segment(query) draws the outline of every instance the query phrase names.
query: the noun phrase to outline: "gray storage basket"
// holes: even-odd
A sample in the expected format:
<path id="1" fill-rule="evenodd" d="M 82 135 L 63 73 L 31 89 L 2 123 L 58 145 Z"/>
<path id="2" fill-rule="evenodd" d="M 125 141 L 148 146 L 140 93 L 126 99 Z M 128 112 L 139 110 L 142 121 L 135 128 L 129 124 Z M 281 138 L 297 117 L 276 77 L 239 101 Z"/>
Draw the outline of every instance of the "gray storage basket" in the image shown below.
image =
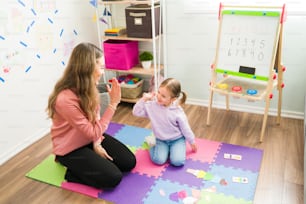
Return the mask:
<path id="1" fill-rule="evenodd" d="M 106 83 L 100 83 L 97 87 L 99 91 L 100 99 L 100 115 L 102 115 L 105 111 L 110 102 L 110 98 L 106 88 Z"/>

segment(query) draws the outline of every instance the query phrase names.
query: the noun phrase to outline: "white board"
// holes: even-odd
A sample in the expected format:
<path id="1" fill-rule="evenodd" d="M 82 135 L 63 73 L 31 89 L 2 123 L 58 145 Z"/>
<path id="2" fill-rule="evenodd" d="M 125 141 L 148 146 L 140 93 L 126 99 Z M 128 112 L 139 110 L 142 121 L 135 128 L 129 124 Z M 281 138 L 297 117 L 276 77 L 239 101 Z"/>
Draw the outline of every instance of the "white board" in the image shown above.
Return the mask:
<path id="1" fill-rule="evenodd" d="M 260 80 L 268 80 L 270 74 L 270 70 L 274 68 L 274 64 L 273 60 L 276 54 L 276 51 L 279 35 L 280 22 L 281 12 L 273 11 L 269 12 L 263 11 L 235 11 L 223 10 L 220 24 L 219 45 L 217 49 L 218 55 L 216 65 L 217 72 L 233 75 L 257 79 Z"/>

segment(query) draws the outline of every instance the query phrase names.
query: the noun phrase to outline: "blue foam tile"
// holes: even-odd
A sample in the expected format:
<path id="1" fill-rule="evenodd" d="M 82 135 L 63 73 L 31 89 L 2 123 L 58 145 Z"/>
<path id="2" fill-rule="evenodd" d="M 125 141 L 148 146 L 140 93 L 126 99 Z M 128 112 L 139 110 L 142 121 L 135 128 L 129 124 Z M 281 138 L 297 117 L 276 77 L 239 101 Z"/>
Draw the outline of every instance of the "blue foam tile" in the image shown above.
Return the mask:
<path id="1" fill-rule="evenodd" d="M 125 125 L 125 126 L 120 129 L 114 136 L 116 138 L 123 143 L 127 145 L 137 147 L 141 147 L 143 144 L 146 136 L 148 136 L 152 134 L 152 130 L 151 129 L 141 128 L 138 127 Z"/>
<path id="2" fill-rule="evenodd" d="M 217 192 L 228 196 L 232 196 L 239 199 L 243 199 L 247 201 L 252 201 L 254 197 L 254 193 L 256 189 L 256 186 L 258 177 L 258 173 L 256 173 L 237 168 L 230 167 L 226 167 L 222 165 L 218 165 L 214 164 L 212 165 L 209 173 L 210 173 L 215 177 L 217 177 L 221 179 L 226 179 L 224 180 L 228 183 L 225 186 L 215 182 L 216 181 L 205 181 L 204 186 L 205 189 L 214 186 L 217 188 Z M 241 183 L 233 182 L 233 177 L 238 177 L 245 178 L 249 179 L 247 183 Z"/>
<path id="3" fill-rule="evenodd" d="M 185 185 L 182 185 L 175 182 L 172 182 L 168 180 L 158 179 L 156 181 L 154 186 L 152 186 L 151 191 L 148 192 L 142 203 L 148 203 L 152 204 L 157 203 L 163 203 L 172 204 L 184 203 L 184 198 L 186 202 L 187 199 L 194 199 L 193 196 L 192 189 Z"/>

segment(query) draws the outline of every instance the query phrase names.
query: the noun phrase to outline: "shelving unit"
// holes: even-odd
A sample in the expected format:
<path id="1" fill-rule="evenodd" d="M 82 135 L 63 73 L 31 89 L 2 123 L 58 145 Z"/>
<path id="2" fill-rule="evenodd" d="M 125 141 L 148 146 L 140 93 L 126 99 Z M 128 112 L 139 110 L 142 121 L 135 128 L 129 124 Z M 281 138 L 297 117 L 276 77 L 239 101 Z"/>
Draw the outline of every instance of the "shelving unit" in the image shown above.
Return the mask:
<path id="1" fill-rule="evenodd" d="M 124 5 L 124 4 L 128 5 L 147 4 L 151 6 L 151 18 L 152 34 L 152 38 L 141 38 L 129 37 L 125 34 L 126 35 L 114 36 L 105 36 L 100 26 L 100 22 L 97 22 L 98 32 L 99 37 L 100 35 L 99 42 L 100 46 L 102 49 L 102 43 L 106 40 L 123 40 L 136 41 L 146 43 L 150 43 L 152 46 L 153 62 L 151 68 L 145 70 L 141 65 L 137 65 L 129 70 L 122 70 L 112 69 L 105 67 L 106 72 L 111 72 L 115 75 L 126 74 L 133 74 L 137 75 L 144 76 L 154 77 L 154 89 L 157 90 L 159 83 L 160 75 L 164 68 L 164 66 L 161 62 L 161 58 L 162 46 L 163 48 L 163 53 L 165 48 L 162 44 L 164 45 L 165 39 L 161 33 L 161 25 L 165 31 L 162 21 L 165 17 L 161 18 L 163 10 L 162 8 L 163 6 L 163 2 L 159 0 L 151 0 L 147 1 L 139 0 L 138 1 L 134 0 L 113 0 L 111 1 L 98 1 L 96 12 L 97 17 L 99 18 L 99 10 L 100 6 L 104 6 L 105 8 L 109 8 L 110 11 L 113 6 L 120 5 Z M 155 16 L 154 7 L 157 2 L 160 6 L 160 11 L 161 15 L 159 19 L 160 21 L 160 26 L 159 33 L 155 36 Z M 133 99 L 127 98 L 122 98 L 121 101 L 126 102 L 132 103 L 136 103 L 140 98 Z M 112 29 L 113 22 L 107 26 Z M 108 81 L 107 77 L 104 75 L 104 82 Z M 112 22 L 116 16 L 112 16 L 110 18 Z M 157 42 L 159 51 L 157 55 L 157 52 Z"/>

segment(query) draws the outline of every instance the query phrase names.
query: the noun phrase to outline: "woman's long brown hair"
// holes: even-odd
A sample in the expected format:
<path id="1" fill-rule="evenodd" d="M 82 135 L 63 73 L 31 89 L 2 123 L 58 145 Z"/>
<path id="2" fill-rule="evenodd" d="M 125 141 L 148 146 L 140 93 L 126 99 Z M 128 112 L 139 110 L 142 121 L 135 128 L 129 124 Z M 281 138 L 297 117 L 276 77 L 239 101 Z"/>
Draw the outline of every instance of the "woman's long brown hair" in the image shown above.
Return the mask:
<path id="1" fill-rule="evenodd" d="M 99 95 L 95 82 L 93 75 L 94 75 L 95 67 L 98 58 L 102 57 L 102 53 L 100 49 L 96 46 L 90 43 L 81 43 L 76 46 L 73 50 L 67 66 L 61 78 L 56 83 L 53 91 L 49 97 L 47 109 L 48 117 L 53 118 L 55 113 L 55 105 L 56 99 L 58 95 L 62 90 L 67 89 L 71 90 L 79 97 L 80 101 L 80 105 L 82 109 L 90 121 L 94 123 L 96 116 L 96 111 L 99 104 Z"/>

